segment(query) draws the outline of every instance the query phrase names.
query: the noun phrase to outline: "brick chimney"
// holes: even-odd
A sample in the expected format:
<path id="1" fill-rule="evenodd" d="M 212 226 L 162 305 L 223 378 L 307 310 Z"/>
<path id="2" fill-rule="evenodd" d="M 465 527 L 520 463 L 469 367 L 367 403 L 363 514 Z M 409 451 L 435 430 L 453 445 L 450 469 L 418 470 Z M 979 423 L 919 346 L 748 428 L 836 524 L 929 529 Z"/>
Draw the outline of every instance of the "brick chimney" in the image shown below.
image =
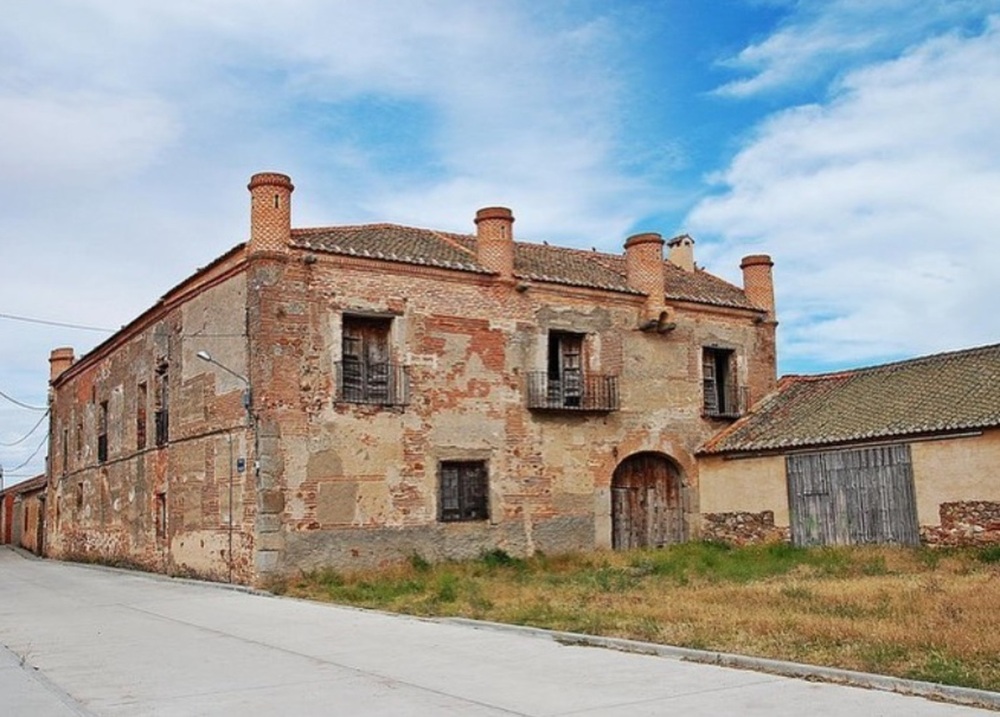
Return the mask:
<path id="1" fill-rule="evenodd" d="M 50 383 L 54 382 L 59 376 L 72 366 L 75 359 L 73 347 L 61 347 L 52 350 L 49 357 L 50 369 Z"/>
<path id="2" fill-rule="evenodd" d="M 681 235 L 672 239 L 667 243 L 668 249 L 668 260 L 673 264 L 683 269 L 688 272 L 693 272 L 695 268 L 693 248 L 694 241 L 689 235 Z"/>
<path id="3" fill-rule="evenodd" d="M 475 219 L 477 230 L 477 258 L 479 263 L 488 270 L 495 272 L 503 279 L 512 280 L 514 267 L 514 243 L 512 227 L 514 220 L 511 210 L 505 207 L 488 207 L 477 211 Z"/>
<path id="4" fill-rule="evenodd" d="M 742 259 L 740 267 L 743 273 L 743 280 L 744 290 L 751 303 L 758 307 L 767 311 L 767 319 L 772 322 L 776 320 L 774 293 L 772 271 L 773 263 L 769 255 L 749 255 Z"/>
<path id="5" fill-rule="evenodd" d="M 289 176 L 280 173 L 266 172 L 253 175 L 248 185 L 251 196 L 251 227 L 248 248 L 250 253 L 263 252 L 272 252 L 287 253 L 291 238 L 291 194 L 294 188 Z"/>
<path id="6" fill-rule="evenodd" d="M 626 282 L 630 287 L 647 295 L 646 308 L 648 316 L 658 314 L 664 302 L 665 288 L 664 280 L 663 249 L 664 241 L 660 233 L 644 233 L 630 236 L 625 243 Z"/>

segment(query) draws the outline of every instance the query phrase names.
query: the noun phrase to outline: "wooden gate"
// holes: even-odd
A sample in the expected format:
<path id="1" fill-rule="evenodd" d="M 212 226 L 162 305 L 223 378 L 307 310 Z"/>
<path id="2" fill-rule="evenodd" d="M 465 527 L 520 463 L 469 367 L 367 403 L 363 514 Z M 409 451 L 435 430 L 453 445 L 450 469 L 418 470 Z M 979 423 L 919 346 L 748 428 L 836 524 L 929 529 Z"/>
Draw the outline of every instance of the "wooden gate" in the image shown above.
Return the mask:
<path id="1" fill-rule="evenodd" d="M 919 532 L 909 444 L 788 456 L 786 462 L 793 543 L 797 545 L 813 545 L 887 543 L 914 545 L 919 544 Z"/>
<path id="2" fill-rule="evenodd" d="M 683 503 L 680 472 L 666 456 L 650 453 L 642 453 L 630 457 L 621 463 L 614 472 L 612 482 L 612 547 L 617 550 L 651 546 L 659 546 L 684 541 Z"/>

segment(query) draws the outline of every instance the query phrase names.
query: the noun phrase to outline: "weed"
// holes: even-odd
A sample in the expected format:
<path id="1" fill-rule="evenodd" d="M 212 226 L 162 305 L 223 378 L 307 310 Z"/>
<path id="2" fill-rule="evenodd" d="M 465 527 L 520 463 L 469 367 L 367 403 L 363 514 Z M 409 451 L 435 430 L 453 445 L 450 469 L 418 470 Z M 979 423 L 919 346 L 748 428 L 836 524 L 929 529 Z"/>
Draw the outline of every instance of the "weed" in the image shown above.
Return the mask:
<path id="1" fill-rule="evenodd" d="M 980 562 L 989 564 L 1000 563 L 1000 545 L 993 545 L 981 548 L 976 552 L 976 557 Z"/>
<path id="2" fill-rule="evenodd" d="M 408 561 L 410 566 L 419 573 L 426 573 L 432 568 L 432 564 L 418 552 L 414 551 L 410 556 Z"/>

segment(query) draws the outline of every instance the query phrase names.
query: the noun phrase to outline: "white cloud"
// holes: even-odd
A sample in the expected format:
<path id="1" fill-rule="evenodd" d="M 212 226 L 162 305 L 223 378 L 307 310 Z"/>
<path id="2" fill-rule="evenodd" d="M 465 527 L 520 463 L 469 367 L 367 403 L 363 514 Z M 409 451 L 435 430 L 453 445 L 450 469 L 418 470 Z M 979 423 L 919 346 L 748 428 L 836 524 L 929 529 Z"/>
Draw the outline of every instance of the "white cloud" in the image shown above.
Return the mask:
<path id="1" fill-rule="evenodd" d="M 785 320 L 782 332 L 784 360 L 815 362 L 856 362 L 1000 341 L 1000 317 L 990 308 L 988 299 L 1000 274 L 997 232 L 1000 222 L 1000 137 L 994 129 L 1000 125 L 1000 20 L 993 19 L 980 35 L 947 34 L 917 46 L 896 60 L 874 64 L 845 76 L 828 104 L 789 109 L 768 119 L 717 180 L 725 191 L 697 205 L 688 220 L 696 233 L 722 238 L 701 253 L 722 266 L 733 263 L 739 253 L 760 249 L 774 254 L 779 304 Z"/>
<path id="2" fill-rule="evenodd" d="M 720 65 L 749 74 L 716 88 L 717 94 L 738 99 L 810 84 L 832 72 L 842 73 L 851 68 L 869 62 L 873 56 L 890 57 L 900 52 L 920 38 L 948 27 L 975 22 L 988 12 L 1000 10 L 1000 0 L 951 0 L 945 3 L 923 3 L 910 0 L 804 0 L 791 6 L 781 29 L 746 47 L 734 56 L 721 60 Z"/>

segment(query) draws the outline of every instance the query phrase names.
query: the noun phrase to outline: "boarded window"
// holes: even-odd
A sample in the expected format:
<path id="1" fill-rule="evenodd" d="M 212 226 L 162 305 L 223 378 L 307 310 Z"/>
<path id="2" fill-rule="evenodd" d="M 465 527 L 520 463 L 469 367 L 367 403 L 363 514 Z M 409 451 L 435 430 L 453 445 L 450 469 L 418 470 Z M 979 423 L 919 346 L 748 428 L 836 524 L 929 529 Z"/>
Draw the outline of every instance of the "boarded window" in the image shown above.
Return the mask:
<path id="1" fill-rule="evenodd" d="M 481 461 L 447 461 L 440 464 L 440 518 L 442 522 L 486 520 L 488 516 L 488 475 L 486 462 Z"/>
<path id="2" fill-rule="evenodd" d="M 390 341 L 391 319 L 345 316 L 343 322 L 341 378 L 341 399 L 349 402 L 383 404 L 392 404 L 394 371 L 390 361 Z"/>
<path id="3" fill-rule="evenodd" d="M 108 401 L 102 401 L 99 407 L 97 457 L 99 462 L 104 463 L 108 458 Z"/>
<path id="4" fill-rule="evenodd" d="M 550 403 L 554 402 L 567 407 L 579 407 L 581 402 L 583 382 L 582 372 L 583 362 L 583 345 L 584 335 L 575 333 L 551 331 L 548 340 L 548 364 L 547 368 L 548 388 Z"/>

